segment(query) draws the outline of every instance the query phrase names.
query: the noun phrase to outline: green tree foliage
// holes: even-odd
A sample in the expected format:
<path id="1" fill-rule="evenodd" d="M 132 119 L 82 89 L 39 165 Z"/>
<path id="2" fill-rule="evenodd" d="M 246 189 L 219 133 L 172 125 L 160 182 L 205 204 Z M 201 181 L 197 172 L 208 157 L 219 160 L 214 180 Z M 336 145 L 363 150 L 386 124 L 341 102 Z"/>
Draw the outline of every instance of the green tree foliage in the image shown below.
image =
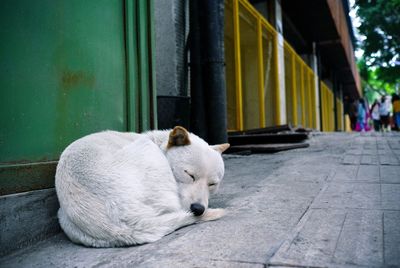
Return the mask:
<path id="1" fill-rule="evenodd" d="M 372 67 L 367 66 L 366 62 L 364 58 L 357 61 L 357 63 L 360 74 L 362 78 L 362 87 L 364 92 L 364 96 L 367 98 L 369 103 L 372 103 L 375 99 L 379 98 L 384 95 L 390 95 L 395 92 L 396 84 L 387 82 L 379 77 L 378 72 L 380 68 Z"/>
<path id="2" fill-rule="evenodd" d="M 400 0 L 356 0 L 355 3 L 357 7 L 357 14 L 360 18 L 361 24 L 358 29 L 361 35 L 365 37 L 360 46 L 364 51 L 365 64 L 370 67 L 374 67 L 374 74 L 378 78 L 390 84 L 395 84 L 400 82 Z"/>

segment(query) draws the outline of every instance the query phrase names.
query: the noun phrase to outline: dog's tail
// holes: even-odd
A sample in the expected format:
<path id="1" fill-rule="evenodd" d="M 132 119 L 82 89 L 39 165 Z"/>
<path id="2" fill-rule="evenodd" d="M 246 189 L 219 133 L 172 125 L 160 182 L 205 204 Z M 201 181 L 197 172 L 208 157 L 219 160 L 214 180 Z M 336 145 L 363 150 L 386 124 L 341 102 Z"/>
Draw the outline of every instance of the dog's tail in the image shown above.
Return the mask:
<path id="1" fill-rule="evenodd" d="M 164 236 L 182 227 L 198 222 L 211 221 L 216 220 L 220 218 L 225 215 L 225 210 L 221 209 L 207 209 L 203 215 L 199 217 L 194 216 L 193 213 L 186 211 L 182 211 L 173 212 L 166 214 L 160 215 L 150 218 L 144 218 L 139 221 L 135 222 L 135 241 L 139 244 L 151 242 L 158 240 Z"/>
<path id="2" fill-rule="evenodd" d="M 171 212 L 166 214 L 158 215 L 153 217 L 147 218 L 146 217 L 132 223 L 128 224 L 134 226 L 133 237 L 136 243 L 136 244 L 140 244 L 152 242 L 156 241 L 160 239 L 164 236 L 180 228 L 197 222 L 200 220 L 199 217 L 195 217 L 191 212 L 187 212 L 182 210 L 182 211 Z"/>

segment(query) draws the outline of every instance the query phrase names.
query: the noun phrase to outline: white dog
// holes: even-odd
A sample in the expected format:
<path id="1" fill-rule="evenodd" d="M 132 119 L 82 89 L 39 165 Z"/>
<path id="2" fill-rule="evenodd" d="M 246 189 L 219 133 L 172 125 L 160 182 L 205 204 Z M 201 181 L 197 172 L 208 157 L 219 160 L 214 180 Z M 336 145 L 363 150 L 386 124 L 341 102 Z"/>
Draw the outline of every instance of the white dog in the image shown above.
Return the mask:
<path id="1" fill-rule="evenodd" d="M 61 227 L 69 238 L 74 242 L 95 247 L 110 247 L 140 244 L 155 241 L 183 226 L 198 222 L 218 219 L 224 215 L 224 209 L 208 209 L 209 194 L 217 190 L 224 174 L 224 166 L 221 153 L 228 148 L 229 144 L 210 146 L 202 139 L 180 127 L 176 127 L 171 131 L 152 131 L 141 134 L 110 131 L 93 134 L 79 139 L 66 148 L 60 158 L 57 168 L 55 185 L 60 205 L 58 215 Z"/>

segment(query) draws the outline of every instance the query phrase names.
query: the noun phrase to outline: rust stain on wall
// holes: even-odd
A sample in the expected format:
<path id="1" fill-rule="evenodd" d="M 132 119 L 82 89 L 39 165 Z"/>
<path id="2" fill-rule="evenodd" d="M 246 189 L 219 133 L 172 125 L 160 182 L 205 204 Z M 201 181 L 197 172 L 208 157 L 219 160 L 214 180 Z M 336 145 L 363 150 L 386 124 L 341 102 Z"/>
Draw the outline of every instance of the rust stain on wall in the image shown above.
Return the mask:
<path id="1" fill-rule="evenodd" d="M 69 89 L 70 89 L 77 86 L 83 86 L 91 88 L 93 88 L 95 83 L 95 78 L 94 76 L 83 71 L 64 71 L 62 74 L 61 78 L 62 88 Z"/>

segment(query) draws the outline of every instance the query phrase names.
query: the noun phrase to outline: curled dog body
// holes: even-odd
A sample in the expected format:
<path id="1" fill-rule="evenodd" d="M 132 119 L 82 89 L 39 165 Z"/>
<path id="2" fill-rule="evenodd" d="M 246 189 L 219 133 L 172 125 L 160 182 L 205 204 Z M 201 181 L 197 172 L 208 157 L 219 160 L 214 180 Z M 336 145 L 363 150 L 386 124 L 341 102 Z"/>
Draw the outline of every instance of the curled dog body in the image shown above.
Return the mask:
<path id="1" fill-rule="evenodd" d="M 228 148 L 229 144 L 210 146 L 205 141 L 181 127 L 176 127 L 172 130 L 147 132 L 142 134 L 107 131 L 93 134 L 79 139 L 66 148 L 60 158 L 56 174 L 56 190 L 60 205 L 58 214 L 61 227 L 72 242 L 94 247 L 109 247 L 133 245 L 153 242 L 181 227 L 201 221 L 216 220 L 224 215 L 223 209 L 208 209 L 209 194 L 217 191 L 224 174 L 224 166 L 221 153 Z"/>

